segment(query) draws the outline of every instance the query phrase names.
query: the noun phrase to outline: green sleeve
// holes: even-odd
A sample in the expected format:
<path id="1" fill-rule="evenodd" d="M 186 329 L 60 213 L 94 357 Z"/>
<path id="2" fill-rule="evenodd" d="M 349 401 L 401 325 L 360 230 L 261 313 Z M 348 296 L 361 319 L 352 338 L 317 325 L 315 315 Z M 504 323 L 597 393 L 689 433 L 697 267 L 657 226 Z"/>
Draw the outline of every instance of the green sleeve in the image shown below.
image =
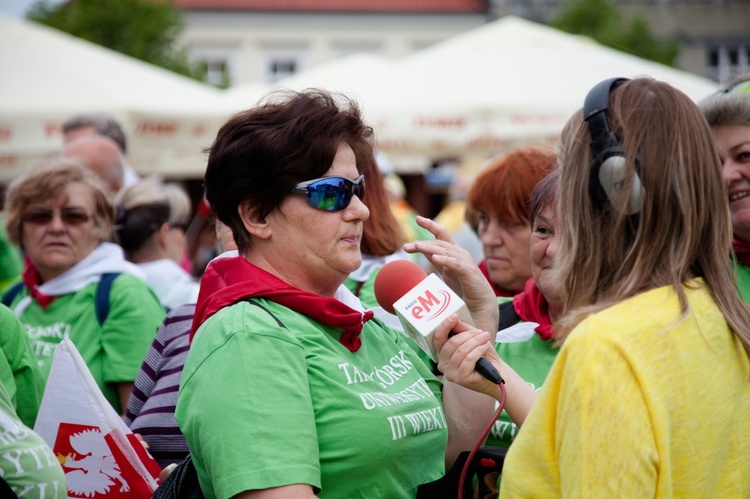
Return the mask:
<path id="1" fill-rule="evenodd" d="M 195 460 L 202 488 L 208 490 L 207 497 L 231 497 L 245 490 L 260 489 L 296 483 L 307 483 L 319 490 L 321 486 L 320 468 L 314 409 L 309 388 L 304 350 L 292 333 L 260 314 L 246 316 L 242 324 L 223 310 L 204 323 L 193 344 L 183 373 L 176 417 L 186 437 Z M 249 459 L 262 465 L 255 467 L 247 465 Z M 253 421 L 264 421 L 263 425 L 246 424 Z"/>
<path id="2" fill-rule="evenodd" d="M 734 263 L 734 272 L 737 285 L 741 296 L 744 302 L 750 304 L 750 268 L 738 262 Z"/>
<path id="3" fill-rule="evenodd" d="M 0 348 L 2 348 L 3 357 L 0 361 L 0 380 L 4 385 L 20 419 L 29 427 L 33 427 L 42 397 L 44 386 L 44 382 L 38 367 L 36 359 L 32 351 L 29 339 L 23 326 L 10 309 L 0 304 Z"/>
<path id="4" fill-rule="evenodd" d="M 9 283 L 15 280 L 21 275 L 22 269 L 22 258 L 20 250 L 8 240 L 7 233 L 4 227 L 0 223 L 0 289 L 2 289 Z"/>

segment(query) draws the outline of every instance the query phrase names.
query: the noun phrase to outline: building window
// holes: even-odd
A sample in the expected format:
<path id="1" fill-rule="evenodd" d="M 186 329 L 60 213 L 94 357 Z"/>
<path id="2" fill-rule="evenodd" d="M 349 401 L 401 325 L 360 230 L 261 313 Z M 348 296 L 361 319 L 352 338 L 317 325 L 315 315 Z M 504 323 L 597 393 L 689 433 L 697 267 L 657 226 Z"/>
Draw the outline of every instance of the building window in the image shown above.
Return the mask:
<path id="1" fill-rule="evenodd" d="M 738 44 L 724 44 L 716 46 L 708 47 L 706 52 L 707 76 L 720 82 L 726 82 L 739 75 L 750 71 L 750 43 L 740 43 Z"/>
<path id="2" fill-rule="evenodd" d="M 214 59 L 203 61 L 206 71 L 206 81 L 210 84 L 222 88 L 226 88 L 230 85 L 228 70 L 228 65 L 226 60 Z"/>
<path id="3" fill-rule="evenodd" d="M 288 77 L 308 68 L 308 56 L 306 51 L 306 47 L 275 47 L 263 47 L 259 62 L 260 74 L 260 78 L 263 83 L 271 84 L 281 79 Z"/>
<path id="4" fill-rule="evenodd" d="M 274 82 L 297 73 L 297 63 L 294 59 L 285 58 L 283 59 L 275 59 L 270 62 L 269 72 L 270 82 Z"/>
<path id="5" fill-rule="evenodd" d="M 235 80 L 236 62 L 236 52 L 233 48 L 213 47 L 196 47 L 190 51 L 190 60 L 200 65 L 204 72 L 204 81 L 220 88 L 226 88 L 232 84 Z"/>

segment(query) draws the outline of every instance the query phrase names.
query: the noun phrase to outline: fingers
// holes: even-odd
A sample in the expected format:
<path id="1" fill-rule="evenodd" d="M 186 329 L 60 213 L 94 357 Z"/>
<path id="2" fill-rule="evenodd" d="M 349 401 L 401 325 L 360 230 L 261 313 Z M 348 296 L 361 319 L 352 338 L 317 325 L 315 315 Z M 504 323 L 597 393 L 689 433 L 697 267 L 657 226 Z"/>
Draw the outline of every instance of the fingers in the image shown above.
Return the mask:
<path id="1" fill-rule="evenodd" d="M 427 217 L 417 216 L 416 219 L 417 224 L 424 228 L 428 230 L 434 235 L 437 240 L 445 241 L 450 243 L 454 243 L 454 242 L 448 231 L 443 227 Z"/>
<path id="2" fill-rule="evenodd" d="M 475 382 L 478 375 L 475 371 L 476 362 L 492 347 L 489 343 L 490 334 L 472 327 L 457 320 L 455 315 L 445 320 L 436 331 L 433 338 L 439 357 L 438 367 L 449 380 L 465 385 L 471 382 Z"/>
<path id="3" fill-rule="evenodd" d="M 165 467 L 159 474 L 159 481 L 162 482 L 168 477 L 177 466 L 177 464 L 173 463 Z"/>
<path id="4" fill-rule="evenodd" d="M 461 328 L 459 319 L 456 314 L 451 314 L 438 326 L 433 334 L 433 345 L 438 352 L 439 352 L 449 337 L 450 332 L 455 328 Z"/>
<path id="5" fill-rule="evenodd" d="M 140 433 L 134 433 L 135 438 L 140 442 L 143 447 L 147 450 L 151 447 L 149 445 Z"/>
<path id="6" fill-rule="evenodd" d="M 464 266 L 476 266 L 470 254 L 463 248 L 453 243 L 436 239 L 429 241 L 416 241 L 405 244 L 402 248 L 409 253 L 421 253 L 435 266 L 440 268 L 447 267 L 451 269 Z"/>

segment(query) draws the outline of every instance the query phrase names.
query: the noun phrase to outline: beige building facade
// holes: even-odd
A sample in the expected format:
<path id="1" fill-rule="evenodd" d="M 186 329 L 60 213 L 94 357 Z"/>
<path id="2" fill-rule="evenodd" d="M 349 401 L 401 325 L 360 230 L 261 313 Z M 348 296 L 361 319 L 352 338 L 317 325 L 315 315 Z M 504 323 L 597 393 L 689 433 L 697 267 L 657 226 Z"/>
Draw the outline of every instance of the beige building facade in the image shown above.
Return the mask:
<path id="1" fill-rule="evenodd" d="M 207 65 L 209 82 L 217 85 L 230 86 L 248 83 L 271 83 L 284 77 L 353 52 L 363 52 L 386 56 L 396 59 L 505 15 L 511 14 L 544 23 L 568 3 L 564 0 L 448 0 L 438 1 L 416 0 L 388 0 L 361 2 L 343 0 L 279 2 L 256 0 L 176 0 L 176 4 L 185 13 L 185 28 L 179 43 L 187 48 L 192 58 Z M 625 15 L 643 12 L 654 35 L 676 39 L 681 47 L 677 67 L 722 83 L 738 74 L 750 71 L 750 0 L 616 0 L 617 5 Z"/>

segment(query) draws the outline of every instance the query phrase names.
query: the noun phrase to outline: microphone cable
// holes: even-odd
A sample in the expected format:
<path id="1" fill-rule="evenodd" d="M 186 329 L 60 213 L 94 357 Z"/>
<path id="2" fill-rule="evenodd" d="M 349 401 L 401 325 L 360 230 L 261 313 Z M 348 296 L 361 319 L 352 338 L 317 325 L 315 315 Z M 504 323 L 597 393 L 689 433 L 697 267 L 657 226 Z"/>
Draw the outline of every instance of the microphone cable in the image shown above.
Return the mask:
<path id="1" fill-rule="evenodd" d="M 504 409 L 507 394 L 506 393 L 505 382 L 501 377 L 500 380 L 496 385 L 500 391 L 499 407 L 495 412 L 491 420 L 485 427 L 479 438 L 470 452 L 462 469 L 459 480 L 457 495 L 457 499 L 463 499 L 464 486 L 468 473 L 470 467 L 474 457 L 488 436 L 494 424 Z"/>

